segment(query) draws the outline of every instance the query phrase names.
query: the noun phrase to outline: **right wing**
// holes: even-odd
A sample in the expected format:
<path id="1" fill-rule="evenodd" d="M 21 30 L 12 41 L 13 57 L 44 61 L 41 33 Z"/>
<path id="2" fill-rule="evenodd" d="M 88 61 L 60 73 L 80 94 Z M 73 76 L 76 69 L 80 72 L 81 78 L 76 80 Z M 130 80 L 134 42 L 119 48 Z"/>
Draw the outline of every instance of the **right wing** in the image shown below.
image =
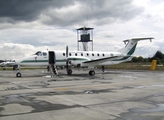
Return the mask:
<path id="1" fill-rule="evenodd" d="M 90 64 L 93 65 L 97 65 L 104 62 L 115 60 L 119 59 L 125 56 L 115 56 L 107 57 L 92 59 L 90 59 L 86 57 L 80 56 L 70 56 L 72 57 L 68 57 L 68 60 L 78 61 L 83 64 L 88 64 L 86 65 Z"/>
<path id="2" fill-rule="evenodd" d="M 120 56 L 114 56 L 110 57 L 107 57 L 101 58 L 90 60 L 85 61 L 83 62 L 84 64 L 87 63 L 92 64 L 96 64 L 94 65 L 99 64 L 105 62 L 114 60 L 120 58 Z"/>

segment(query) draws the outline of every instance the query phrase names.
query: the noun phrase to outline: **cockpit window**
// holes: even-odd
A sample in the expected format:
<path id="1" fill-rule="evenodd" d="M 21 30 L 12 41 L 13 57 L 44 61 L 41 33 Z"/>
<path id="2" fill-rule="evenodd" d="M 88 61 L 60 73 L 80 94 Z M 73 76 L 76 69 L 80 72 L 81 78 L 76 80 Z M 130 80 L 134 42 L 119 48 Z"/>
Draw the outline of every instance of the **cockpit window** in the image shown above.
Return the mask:
<path id="1" fill-rule="evenodd" d="M 43 56 L 47 56 L 47 53 L 45 52 L 43 52 Z"/>
<path id="2" fill-rule="evenodd" d="M 40 56 L 42 56 L 42 52 L 40 51 L 39 51 L 35 53 L 35 55 Z"/>

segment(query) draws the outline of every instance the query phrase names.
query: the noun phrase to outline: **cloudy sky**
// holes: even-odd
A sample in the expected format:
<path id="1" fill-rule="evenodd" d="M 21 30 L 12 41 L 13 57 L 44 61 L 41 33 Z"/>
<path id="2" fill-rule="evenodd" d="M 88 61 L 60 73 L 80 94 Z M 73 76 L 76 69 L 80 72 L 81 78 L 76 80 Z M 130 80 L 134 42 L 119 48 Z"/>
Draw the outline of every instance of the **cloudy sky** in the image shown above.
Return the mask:
<path id="1" fill-rule="evenodd" d="M 164 7 L 164 0 L 0 0 L 0 59 L 10 59 L 19 58 L 30 55 L 34 53 L 39 50 L 65 50 L 66 45 L 68 45 L 70 50 L 77 50 L 77 33 L 76 29 L 85 26 L 94 28 L 93 32 L 94 34 L 93 40 L 94 42 L 94 51 L 114 51 L 124 46 L 122 41 L 126 39 L 142 37 L 154 37 L 153 42 L 145 41 L 141 41 L 138 45 L 136 51 L 134 55 L 138 56 L 149 57 L 153 55 L 157 50 L 159 50 L 164 53 L 164 13 L 163 15 Z"/>

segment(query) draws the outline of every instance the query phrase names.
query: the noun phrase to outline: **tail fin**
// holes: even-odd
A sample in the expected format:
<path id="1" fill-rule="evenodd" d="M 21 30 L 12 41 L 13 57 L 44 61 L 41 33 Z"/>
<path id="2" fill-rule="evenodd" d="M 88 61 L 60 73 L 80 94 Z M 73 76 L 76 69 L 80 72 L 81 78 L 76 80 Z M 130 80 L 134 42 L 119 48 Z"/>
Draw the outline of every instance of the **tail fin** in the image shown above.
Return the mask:
<path id="1" fill-rule="evenodd" d="M 151 37 L 149 38 L 135 38 L 122 41 L 125 43 L 125 47 L 119 50 L 120 52 L 127 55 L 127 56 L 131 56 L 134 52 L 136 48 L 138 41 L 143 40 L 147 40 L 147 39 L 151 41 L 153 39 L 155 39 Z"/>

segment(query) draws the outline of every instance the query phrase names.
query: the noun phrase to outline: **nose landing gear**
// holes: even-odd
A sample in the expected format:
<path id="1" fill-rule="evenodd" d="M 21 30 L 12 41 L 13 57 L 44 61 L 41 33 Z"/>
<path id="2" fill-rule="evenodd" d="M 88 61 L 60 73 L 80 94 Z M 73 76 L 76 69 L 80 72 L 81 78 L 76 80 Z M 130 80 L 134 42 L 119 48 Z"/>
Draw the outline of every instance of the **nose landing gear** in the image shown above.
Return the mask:
<path id="1" fill-rule="evenodd" d="M 20 66 L 18 64 L 17 68 L 18 72 L 16 73 L 16 77 L 22 77 L 21 74 L 20 70 Z"/>
<path id="2" fill-rule="evenodd" d="M 19 71 L 16 75 L 16 77 L 21 77 L 21 73 Z"/>

